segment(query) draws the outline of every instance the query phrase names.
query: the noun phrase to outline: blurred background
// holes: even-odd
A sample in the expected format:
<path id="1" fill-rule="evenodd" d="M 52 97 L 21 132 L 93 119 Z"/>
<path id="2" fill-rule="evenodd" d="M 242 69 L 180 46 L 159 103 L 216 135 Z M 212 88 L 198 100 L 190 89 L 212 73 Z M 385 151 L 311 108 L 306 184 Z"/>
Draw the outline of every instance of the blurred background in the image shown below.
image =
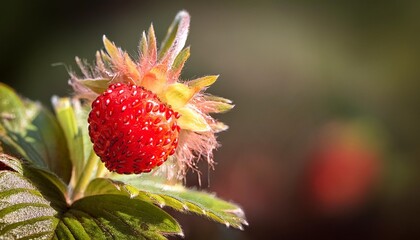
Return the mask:
<path id="1" fill-rule="evenodd" d="M 420 190 L 420 106 L 420 1 L 319 1 L 233 1 L 224 3 L 191 1 L 118 1 L 114 0 L 32 1 L 1 1 L 0 28 L 0 63 L 1 81 L 10 85 L 23 95 L 50 106 L 51 95 L 68 95 L 72 91 L 67 84 L 68 73 L 63 65 L 76 70 L 75 55 L 93 62 L 95 51 L 102 48 L 101 38 L 103 34 L 135 56 L 140 35 L 153 22 L 159 42 L 163 37 L 175 14 L 182 9 L 188 10 L 193 18 L 187 45 L 191 45 L 191 56 L 183 73 L 183 80 L 210 74 L 221 74 L 219 80 L 208 92 L 232 99 L 237 106 L 230 112 L 216 117 L 230 125 L 230 129 L 218 136 L 223 146 L 214 154 L 217 164 L 214 171 L 208 171 L 206 164 L 202 164 L 202 187 L 198 186 L 197 175 L 188 175 L 188 185 L 216 192 L 221 197 L 243 206 L 250 225 L 241 232 L 192 215 L 175 214 L 182 224 L 187 239 L 413 239 L 420 237 Z"/>

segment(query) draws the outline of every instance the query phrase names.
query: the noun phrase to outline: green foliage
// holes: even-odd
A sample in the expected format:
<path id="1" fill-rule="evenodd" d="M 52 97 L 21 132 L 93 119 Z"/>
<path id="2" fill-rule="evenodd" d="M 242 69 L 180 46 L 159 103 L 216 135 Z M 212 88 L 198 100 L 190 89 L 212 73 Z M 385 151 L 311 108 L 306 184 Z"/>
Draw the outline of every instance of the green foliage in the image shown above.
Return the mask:
<path id="1" fill-rule="evenodd" d="M 166 235 L 182 235 L 182 230 L 177 221 L 161 209 L 166 206 L 181 212 L 191 212 L 235 228 L 242 229 L 247 223 L 242 210 L 234 204 L 222 200 L 209 193 L 188 189 L 180 185 L 165 185 L 159 179 L 152 176 L 142 177 L 120 175 L 107 172 L 92 150 L 87 131 L 86 112 L 78 101 L 67 98 L 54 98 L 56 117 L 39 104 L 27 100 L 23 100 L 8 86 L 0 84 L 0 140 L 4 151 L 10 155 L 0 154 L 0 236 L 7 239 L 25 238 L 70 239 L 83 239 L 87 238 L 102 239 L 114 238 L 135 239 L 165 239 Z M 104 174 L 108 174 L 110 178 L 103 178 Z M 24 160 L 9 156 L 14 155 Z M 71 182 L 69 175 L 73 172 Z"/>
<path id="2" fill-rule="evenodd" d="M 108 172 L 93 150 L 88 133 L 87 120 L 88 106 L 82 104 L 78 99 L 53 97 L 55 116 L 40 104 L 19 97 L 13 89 L 0 83 L 0 239 L 166 239 L 167 235 L 183 235 L 181 227 L 175 219 L 162 209 L 166 206 L 178 211 L 194 213 L 235 228 L 241 229 L 247 224 L 243 211 L 236 205 L 222 200 L 209 193 L 188 189 L 180 185 L 165 185 L 162 179 L 151 174 L 142 174 L 142 176 L 124 176 Z M 162 46 L 159 56 L 173 63 L 174 68 L 180 70 L 189 56 L 189 48 L 181 51 L 187 36 L 189 15 L 185 12 L 180 12 L 171 26 Z M 103 91 L 97 81 L 84 80 L 83 84 L 99 92 Z M 152 27 L 149 34 L 153 35 Z"/>
<path id="3" fill-rule="evenodd" d="M 38 103 L 20 99 L 15 92 L 9 87 L 0 83 L 0 143 L 8 154 L 22 157 L 27 160 L 32 162 L 36 166 L 50 169 L 60 175 L 65 182 L 69 182 L 71 175 L 71 165 L 65 139 L 63 136 L 63 132 L 54 116 L 46 109 Z"/>
<path id="4" fill-rule="evenodd" d="M 32 183 L 32 182 L 19 173 L 12 171 L 0 171 L 0 239 L 20 239 L 47 238 L 51 238 L 54 233 L 55 228 L 59 220 L 55 216 L 57 213 L 55 209 L 49 205 L 51 204 Z"/>
<path id="5" fill-rule="evenodd" d="M 192 190 L 188 189 L 181 185 L 167 185 L 148 180 L 143 180 L 137 177 L 129 177 L 120 175 L 113 178 L 123 180 L 127 183 L 110 179 L 100 178 L 94 179 L 87 188 L 85 194 L 88 195 L 113 194 L 119 194 L 127 196 L 131 198 L 140 199 L 147 202 L 153 203 L 161 207 L 167 206 L 181 212 L 190 212 L 209 217 L 211 219 L 226 225 L 241 229 L 247 224 L 242 210 L 236 205 L 222 200 L 209 193 Z"/>
<path id="6" fill-rule="evenodd" d="M 69 98 L 62 98 L 54 97 L 53 100 L 54 109 L 59 123 L 62 127 L 69 151 L 69 157 L 74 167 L 74 177 L 77 179 L 80 175 L 87 160 L 92 148 L 90 142 L 88 135 L 86 116 L 86 110 L 83 109 L 79 101 L 73 100 Z"/>
<path id="7" fill-rule="evenodd" d="M 25 238 L 30 239 L 37 237 L 64 239 L 106 239 L 110 238 L 123 239 L 165 239 L 165 235 L 175 234 L 182 235 L 182 231 L 177 221 L 164 211 L 151 203 L 121 195 L 111 194 L 104 194 L 84 197 L 74 202 L 68 207 L 66 200 L 67 190 L 62 181 L 53 174 L 40 169 L 29 166 L 25 164 L 21 164 L 19 160 L 3 154 L 0 158 L 0 162 L 14 171 L 6 170 L 0 171 L 0 236 L 9 239 Z"/>
<path id="8" fill-rule="evenodd" d="M 121 239 L 164 239 L 163 235 L 172 234 L 182 234 L 181 226 L 168 214 L 159 208 L 149 203 L 139 200 L 120 195 L 107 194 L 105 195 L 98 195 L 85 197 L 75 202 L 67 212 L 63 216 L 63 221 L 73 234 L 75 238 L 82 238 L 85 236 L 90 236 L 95 239 L 104 239 L 108 238 Z"/>

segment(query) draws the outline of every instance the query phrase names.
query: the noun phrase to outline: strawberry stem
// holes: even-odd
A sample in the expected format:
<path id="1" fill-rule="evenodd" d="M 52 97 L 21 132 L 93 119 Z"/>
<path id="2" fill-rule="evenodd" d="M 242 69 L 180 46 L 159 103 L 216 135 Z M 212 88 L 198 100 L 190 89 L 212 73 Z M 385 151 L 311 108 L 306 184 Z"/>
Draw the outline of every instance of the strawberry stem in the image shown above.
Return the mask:
<path id="1" fill-rule="evenodd" d="M 107 167 L 106 169 L 105 164 L 99 161 L 98 163 L 98 167 L 96 173 L 96 178 L 100 178 L 105 176 L 107 171 Z"/>
<path id="2" fill-rule="evenodd" d="M 92 150 L 90 155 L 78 180 L 74 189 L 72 196 L 72 200 L 74 201 L 82 197 L 85 190 L 91 179 L 93 173 L 96 166 L 98 166 L 99 157 L 97 156 L 93 150 Z"/>

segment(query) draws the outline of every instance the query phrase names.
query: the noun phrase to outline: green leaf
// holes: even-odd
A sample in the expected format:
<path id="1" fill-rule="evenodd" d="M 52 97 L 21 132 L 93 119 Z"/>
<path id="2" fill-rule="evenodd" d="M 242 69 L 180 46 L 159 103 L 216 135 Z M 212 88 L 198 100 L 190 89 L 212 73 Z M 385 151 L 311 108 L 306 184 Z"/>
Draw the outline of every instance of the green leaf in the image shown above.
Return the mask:
<path id="1" fill-rule="evenodd" d="M 23 128 L 27 124 L 27 120 L 25 116 L 25 108 L 23 103 L 13 90 L 13 89 L 2 83 L 0 83 L 0 108 L 1 124 L 6 128 L 12 131 L 16 132 Z"/>
<path id="2" fill-rule="evenodd" d="M 10 156 L 6 154 L 2 153 L 0 153 L 0 163 L 1 163 L 7 167 L 11 170 L 22 174 L 23 172 L 23 168 L 21 162 L 17 160 L 17 159 Z"/>
<path id="3" fill-rule="evenodd" d="M 65 183 L 57 176 L 51 172 L 30 165 L 22 162 L 15 158 L 4 154 L 0 154 L 0 163 L 4 164 L 18 173 L 23 177 L 30 181 L 44 197 L 46 199 L 51 203 L 51 205 L 56 211 L 61 212 L 65 211 L 67 208 L 67 202 L 66 198 L 67 194 L 67 187 Z"/>
<path id="4" fill-rule="evenodd" d="M 36 168 L 31 166 L 23 165 L 23 175 L 33 183 L 42 194 L 45 198 L 51 202 L 51 206 L 59 212 L 64 212 L 67 208 L 67 199 L 66 201 L 67 193 L 67 187 L 63 181 L 56 175 L 51 172 L 43 170 L 44 169 Z"/>
<path id="5" fill-rule="evenodd" d="M 28 123 L 27 119 L 25 116 L 25 108 L 23 103 L 17 95 L 11 88 L 4 84 L 0 83 L 0 142 L 3 146 L 2 147 L 5 152 L 15 155 L 20 155 L 28 158 L 27 156 L 28 154 L 32 155 L 34 162 L 41 166 L 45 166 L 45 164 L 38 154 L 34 153 L 31 151 L 26 154 L 23 146 L 19 146 L 17 142 L 18 136 L 12 133 L 18 132 L 23 130 Z M 26 147 L 30 150 L 30 145 Z"/>
<path id="6" fill-rule="evenodd" d="M 92 145 L 90 141 L 88 133 L 87 120 L 87 111 L 84 109 L 82 107 L 79 100 L 75 99 L 53 97 L 52 101 L 56 114 L 58 121 L 62 128 L 66 137 L 71 161 L 75 169 L 75 174 L 74 172 L 75 179 L 78 179 L 82 171 L 87 159 L 89 155 L 92 150 Z"/>
<path id="7" fill-rule="evenodd" d="M 17 172 L 9 171 L 0 171 L 0 239 L 33 239 L 37 238 L 42 239 L 49 239 L 53 236 L 55 228 L 59 221 L 55 216 L 58 212 L 50 206 L 50 202 L 44 198 L 39 190 L 29 181 Z"/>
<path id="8" fill-rule="evenodd" d="M 66 182 L 70 181 L 71 171 L 71 164 L 63 132 L 54 116 L 46 109 L 39 104 L 28 100 L 22 100 L 17 95 L 10 87 L 0 83 L 0 141 L 5 147 L 6 152 L 14 155 L 18 155 L 32 162 L 37 166 L 46 168 L 47 167 L 56 173 Z"/>
<path id="9" fill-rule="evenodd" d="M 161 207 L 168 206 L 176 210 L 183 212 L 191 212 L 208 217 L 227 226 L 231 226 L 239 229 L 243 229 L 243 225 L 247 225 L 243 210 L 236 205 L 225 201 L 218 198 L 212 194 L 188 189 L 180 185 L 167 185 L 150 181 L 140 180 L 136 177 L 122 176 L 116 176 L 115 178 L 127 181 L 128 185 L 124 182 L 101 178 L 94 179 L 86 189 L 85 195 L 114 194 L 121 194 L 132 198 L 136 198 L 156 204 Z"/>
<path id="10" fill-rule="evenodd" d="M 33 131 L 28 131 L 28 137 L 36 141 L 32 143 L 37 152 L 39 152 L 42 157 L 46 162 L 48 166 L 51 170 L 62 178 L 65 182 L 69 182 L 71 175 L 72 165 L 70 160 L 67 146 L 63 131 L 59 125 L 55 117 L 46 109 L 39 105 L 37 105 L 39 111 L 35 118 L 32 120 L 31 124 L 35 127 Z"/>
<path id="11" fill-rule="evenodd" d="M 69 210 L 63 216 L 62 221 L 57 225 L 56 236 L 63 239 L 158 239 L 165 239 L 164 235 L 173 235 L 175 234 L 182 235 L 182 231 L 178 223 L 167 213 L 152 204 L 138 199 L 134 199 L 121 195 L 105 194 L 107 195 L 100 195 L 85 197 L 73 203 Z"/>

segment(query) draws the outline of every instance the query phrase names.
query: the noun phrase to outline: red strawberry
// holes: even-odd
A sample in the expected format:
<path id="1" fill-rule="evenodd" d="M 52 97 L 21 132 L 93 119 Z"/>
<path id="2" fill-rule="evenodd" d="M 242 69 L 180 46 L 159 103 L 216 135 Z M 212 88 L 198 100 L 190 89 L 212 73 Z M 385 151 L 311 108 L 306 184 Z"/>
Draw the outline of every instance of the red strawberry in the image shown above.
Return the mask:
<path id="1" fill-rule="evenodd" d="M 153 93 L 139 86 L 121 83 L 117 83 L 109 86 L 107 90 L 93 101 L 92 108 L 88 118 L 89 126 L 89 133 L 95 153 L 99 156 L 109 170 L 122 174 L 149 172 L 155 167 L 161 165 L 168 157 L 174 153 L 178 143 L 178 137 L 180 129 L 176 122 L 179 117 L 178 113 L 173 111 L 169 106 L 161 102 L 159 98 Z"/>

